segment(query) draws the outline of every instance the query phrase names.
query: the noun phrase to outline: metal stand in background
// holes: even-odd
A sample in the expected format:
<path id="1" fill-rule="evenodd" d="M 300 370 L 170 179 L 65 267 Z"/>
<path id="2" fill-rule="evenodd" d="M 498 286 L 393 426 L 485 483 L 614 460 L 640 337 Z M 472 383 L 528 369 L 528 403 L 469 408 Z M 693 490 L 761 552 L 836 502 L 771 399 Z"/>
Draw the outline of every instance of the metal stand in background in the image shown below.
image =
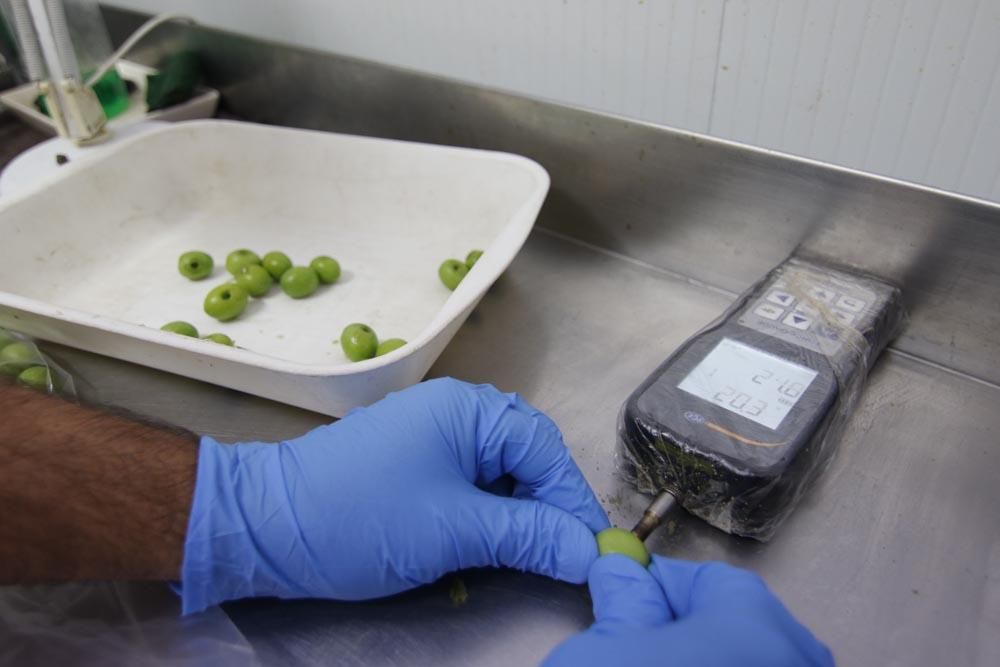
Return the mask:
<path id="1" fill-rule="evenodd" d="M 107 118 L 95 92 L 83 82 L 70 34 L 65 12 L 61 0 L 10 0 L 17 37 L 30 78 L 39 82 L 39 92 L 46 97 L 47 106 L 61 136 L 77 145 L 85 145 L 102 141 L 107 138 Z"/>
<path id="2" fill-rule="evenodd" d="M 148 20 L 133 33 L 85 79 L 80 67 L 90 68 L 84 45 L 83 60 L 78 59 L 73 39 L 74 33 L 85 46 L 88 35 L 93 43 L 93 21 L 87 23 L 86 3 L 79 0 L 6 0 L 20 55 L 28 78 L 36 84 L 38 93 L 44 97 L 48 111 L 60 136 L 44 142 L 19 155 L 0 175 L 0 196 L 7 196 L 60 176 L 67 171 L 66 165 L 77 165 L 104 155 L 112 144 L 156 128 L 159 121 L 146 121 L 115 128 L 113 139 L 107 127 L 108 119 L 93 87 L 135 45 L 157 27 L 171 21 L 191 22 L 190 18 L 177 14 L 161 14 Z M 70 13 L 73 25 L 67 19 L 67 6 L 77 13 Z M 99 15 L 94 17 L 103 31 L 103 22 Z M 93 12 L 100 14 L 96 3 L 91 3 Z"/>

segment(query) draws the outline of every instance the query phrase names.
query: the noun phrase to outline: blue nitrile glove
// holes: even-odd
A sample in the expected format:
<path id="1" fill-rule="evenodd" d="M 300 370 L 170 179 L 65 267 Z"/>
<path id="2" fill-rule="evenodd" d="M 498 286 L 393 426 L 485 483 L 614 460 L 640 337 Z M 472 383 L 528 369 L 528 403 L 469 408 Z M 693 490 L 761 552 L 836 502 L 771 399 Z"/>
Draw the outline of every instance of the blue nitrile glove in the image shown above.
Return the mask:
<path id="1" fill-rule="evenodd" d="M 595 561 L 589 576 L 595 619 L 591 628 L 558 646 L 544 663 L 544 667 L 579 667 L 617 665 L 671 667 L 833 667 L 832 653 L 803 626 L 796 621 L 756 574 L 719 563 L 693 563 L 654 556 L 648 570 L 623 555 L 608 555 Z"/>
<path id="2" fill-rule="evenodd" d="M 342 420 L 285 443 L 221 445 L 207 436 L 201 442 L 195 491 L 186 540 L 181 585 L 184 613 L 196 612 L 221 601 L 252 596 L 307 597 L 357 600 L 386 596 L 433 581 L 449 571 L 477 566 L 507 566 L 582 584 L 597 554 L 594 533 L 608 527 L 608 519 L 568 452 L 554 423 L 515 394 L 504 394 L 493 388 L 444 379 L 429 381 L 394 394 L 369 407 L 352 411 Z M 508 473 L 516 480 L 514 497 L 502 497 L 479 489 Z"/>

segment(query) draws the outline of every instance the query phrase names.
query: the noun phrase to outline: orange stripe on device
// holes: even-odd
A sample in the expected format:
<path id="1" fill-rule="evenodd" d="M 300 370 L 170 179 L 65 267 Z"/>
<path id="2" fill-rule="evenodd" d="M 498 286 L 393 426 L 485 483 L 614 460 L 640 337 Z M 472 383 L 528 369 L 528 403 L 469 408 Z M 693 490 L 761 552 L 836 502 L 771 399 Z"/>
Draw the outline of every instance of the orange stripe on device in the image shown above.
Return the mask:
<path id="1" fill-rule="evenodd" d="M 733 432 L 719 425 L 712 422 L 705 422 L 705 425 L 710 429 L 723 434 L 737 441 L 748 445 L 769 448 L 779 447 L 788 444 L 785 442 L 766 442 L 750 439 Z"/>

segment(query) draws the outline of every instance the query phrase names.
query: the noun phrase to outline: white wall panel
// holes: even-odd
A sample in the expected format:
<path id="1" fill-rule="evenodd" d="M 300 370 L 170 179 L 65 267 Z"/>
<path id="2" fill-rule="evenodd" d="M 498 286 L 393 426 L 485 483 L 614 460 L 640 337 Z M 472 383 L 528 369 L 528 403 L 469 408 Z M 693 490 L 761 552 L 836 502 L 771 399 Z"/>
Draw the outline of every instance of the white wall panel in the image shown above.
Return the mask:
<path id="1" fill-rule="evenodd" d="M 1000 0 L 284 0 L 109 0 L 145 11 L 184 11 L 206 23 L 275 40 L 349 54 L 742 141 L 984 197 L 1000 200 Z"/>
<path id="2" fill-rule="evenodd" d="M 882 88 L 873 120 L 872 135 L 865 154 L 866 167 L 878 172 L 903 175 L 897 164 L 914 113 L 915 97 L 931 53 L 929 41 L 938 22 L 943 5 L 939 0 L 912 0 L 904 4 L 899 24 L 900 28 L 895 37 L 895 47 L 886 67 L 886 80 Z"/>
<path id="3" fill-rule="evenodd" d="M 938 134 L 943 130 L 945 116 L 955 90 L 960 66 L 964 57 L 964 48 L 972 31 L 975 2 L 944 3 L 940 7 L 929 39 L 924 46 L 925 51 L 911 109 L 905 121 L 903 140 L 897 148 L 893 167 L 902 178 L 923 181 L 930 170 L 931 153 L 938 141 Z"/>
<path id="4" fill-rule="evenodd" d="M 835 152 L 822 157 L 848 165 L 865 168 L 868 149 L 873 137 L 875 120 L 882 100 L 902 24 L 903 0 L 882 0 L 870 3 L 853 2 L 854 5 L 867 5 L 863 21 L 848 28 L 861 31 L 862 35 L 851 77 L 845 80 L 844 89 L 828 91 L 831 96 L 844 96 L 847 102 L 837 138 Z M 835 34 L 833 43 L 838 47 L 841 35 Z"/>
<path id="5" fill-rule="evenodd" d="M 775 130 L 780 133 L 775 140 L 786 151 L 811 156 L 817 121 L 818 111 L 831 101 L 824 99 L 823 81 L 830 65 L 831 46 L 835 33 L 832 27 L 837 19 L 840 3 L 813 0 L 804 4 L 796 53 L 791 62 L 793 69 L 787 92 L 780 93 L 788 96 L 788 103 L 781 117 L 775 115 Z"/>
<path id="6" fill-rule="evenodd" d="M 944 188 L 955 189 L 962 187 L 960 176 L 968 164 L 968 157 L 985 126 L 1000 123 L 1000 116 L 986 117 L 984 111 L 1000 70 L 1000 8 L 996 0 L 979 0 L 975 5 L 968 37 L 947 51 L 947 56 L 954 63 L 952 72 L 953 82 L 940 126 L 935 135 L 927 169 L 919 178 L 941 184 Z M 994 151 L 1000 148 L 995 143 Z"/>

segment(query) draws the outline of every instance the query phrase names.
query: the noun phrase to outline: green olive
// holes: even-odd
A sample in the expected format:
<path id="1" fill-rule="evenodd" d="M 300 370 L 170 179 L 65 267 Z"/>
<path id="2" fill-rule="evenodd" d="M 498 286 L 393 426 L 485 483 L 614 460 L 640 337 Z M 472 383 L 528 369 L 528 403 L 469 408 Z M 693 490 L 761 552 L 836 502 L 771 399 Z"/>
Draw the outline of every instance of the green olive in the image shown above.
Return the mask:
<path id="1" fill-rule="evenodd" d="M 270 251 L 264 255 L 261 263 L 275 281 L 279 280 L 286 270 L 292 267 L 292 263 L 289 257 L 285 253 L 278 251 Z"/>
<path id="2" fill-rule="evenodd" d="M 41 354 L 31 342 L 17 341 L 4 346 L 0 353 L 0 373 L 12 376 L 16 376 L 29 367 L 44 364 Z"/>
<path id="3" fill-rule="evenodd" d="M 19 341 L 19 339 L 10 332 L 5 329 L 0 328 L 0 350 L 7 345 Z"/>
<path id="4" fill-rule="evenodd" d="M 309 266 L 316 272 L 320 281 L 324 284 L 331 284 L 337 281 L 341 274 L 341 268 L 337 260 L 327 256 L 320 256 L 315 258 L 311 261 Z"/>
<path id="5" fill-rule="evenodd" d="M 360 323 L 353 323 L 344 328 L 340 338 L 340 342 L 345 355 L 352 361 L 360 361 L 374 357 L 378 348 L 378 340 L 374 331 L 367 325 Z"/>
<path id="6" fill-rule="evenodd" d="M 473 267 L 483 254 L 483 251 L 477 249 L 469 252 L 466 258 L 465 265 L 470 269 L 474 268 Z"/>
<path id="7" fill-rule="evenodd" d="M 283 291 L 289 296 L 297 299 L 307 297 L 314 293 L 317 289 L 319 285 L 319 278 L 315 270 L 309 267 L 293 267 L 285 272 L 282 276 L 280 282 Z"/>
<path id="8" fill-rule="evenodd" d="M 598 548 L 600 555 L 615 554 L 622 554 L 632 559 L 644 567 L 649 566 L 650 556 L 643 543 L 636 535 L 629 531 L 621 528 L 609 528 L 598 533 L 596 537 Z"/>
<path id="9" fill-rule="evenodd" d="M 221 333 L 212 333 L 204 336 L 203 340 L 208 341 L 227 346 L 234 346 L 234 342 L 228 335 Z"/>
<path id="10" fill-rule="evenodd" d="M 229 273 L 236 275 L 241 267 L 250 264 L 258 265 L 261 264 L 261 260 L 257 254 L 250 250 L 246 249 L 233 250 L 227 257 L 226 262 L 226 268 Z"/>
<path id="11" fill-rule="evenodd" d="M 182 254 L 178 261 L 178 268 L 180 273 L 184 276 L 193 281 L 201 280 L 209 276 L 213 269 L 214 263 L 212 257 L 206 253 L 201 251 L 190 251 Z"/>
<path id="12" fill-rule="evenodd" d="M 405 345 L 406 341 L 400 338 L 393 338 L 382 341 L 378 344 L 375 355 L 377 357 L 387 354 Z"/>
<path id="13" fill-rule="evenodd" d="M 198 338 L 199 334 L 195 326 L 185 321 L 174 321 L 166 324 L 161 327 L 161 330 L 185 336 Z"/>
<path id="14" fill-rule="evenodd" d="M 17 377 L 17 382 L 23 385 L 39 391 L 58 391 L 58 381 L 56 377 L 51 374 L 50 369 L 45 366 L 37 365 L 26 368 Z"/>
<path id="15" fill-rule="evenodd" d="M 448 259 L 441 264 L 438 271 L 439 277 L 444 285 L 451 290 L 456 289 L 468 272 L 468 268 L 465 263 L 455 259 Z"/>
<path id="16" fill-rule="evenodd" d="M 245 264 L 235 273 L 234 278 L 235 283 L 244 289 L 250 296 L 259 297 L 265 295 L 270 289 L 273 284 L 273 280 L 269 272 L 262 266 L 254 264 Z"/>
<path id="17" fill-rule="evenodd" d="M 210 291 L 204 301 L 204 310 L 206 314 L 221 321 L 227 321 L 237 318 L 246 308 L 249 298 L 247 292 L 239 285 L 228 283 L 219 286 Z"/>

